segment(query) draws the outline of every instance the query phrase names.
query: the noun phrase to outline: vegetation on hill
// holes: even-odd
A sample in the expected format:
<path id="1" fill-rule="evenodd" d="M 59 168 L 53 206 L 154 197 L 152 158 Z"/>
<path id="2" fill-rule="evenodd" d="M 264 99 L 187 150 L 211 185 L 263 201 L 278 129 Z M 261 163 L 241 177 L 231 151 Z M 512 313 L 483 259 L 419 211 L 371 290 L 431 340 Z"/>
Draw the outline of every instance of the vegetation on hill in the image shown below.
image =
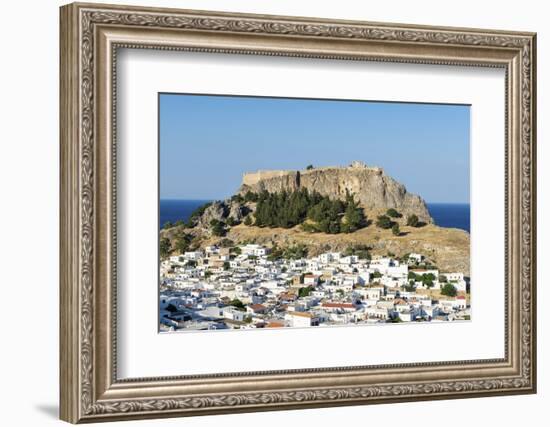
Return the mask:
<path id="1" fill-rule="evenodd" d="M 236 298 L 229 303 L 229 305 L 235 307 L 237 310 L 242 311 L 246 311 L 246 308 L 244 304 L 240 299 Z"/>
<path id="2" fill-rule="evenodd" d="M 359 244 L 361 245 L 349 246 L 344 250 L 343 255 L 346 256 L 354 255 L 358 257 L 360 259 L 365 259 L 370 260 L 371 256 L 370 252 L 372 248 L 366 245 L 363 245 Z"/>
<path id="3" fill-rule="evenodd" d="M 309 191 L 306 187 L 293 191 L 270 192 L 265 190 L 258 193 L 248 191 L 243 194 L 236 194 L 225 202 L 207 203 L 196 209 L 184 225 L 180 220 L 176 224 L 168 223 L 162 228 L 166 230 L 176 227 L 181 228 L 193 228 L 202 223 L 203 229 L 205 223 L 213 236 L 222 237 L 226 235 L 230 229 L 242 223 L 247 226 L 290 229 L 299 225 L 303 231 L 310 233 L 322 233 L 329 234 L 352 233 L 365 227 L 369 224 L 364 211 L 352 193 L 347 192 L 344 200 L 330 198 L 315 191 Z M 394 208 L 389 208 L 381 215 L 377 217 L 376 224 L 379 228 L 391 230 L 395 236 L 401 236 L 400 224 L 396 221 L 404 216 Z M 406 224 L 415 227 L 423 225 L 415 214 L 406 217 Z M 228 213 L 235 209 L 240 212 L 238 217 Z"/>
<path id="4" fill-rule="evenodd" d="M 387 210 L 385 215 L 381 215 L 377 217 L 376 226 L 382 229 L 391 229 L 393 235 L 400 236 L 401 234 L 399 223 L 392 220 L 393 219 L 401 218 L 402 214 L 393 208 Z"/>
<path id="5" fill-rule="evenodd" d="M 386 212 L 386 215 L 392 218 L 401 218 L 402 216 L 402 214 L 397 211 L 397 210 L 393 208 L 389 208 Z"/>
<path id="6" fill-rule="evenodd" d="M 316 192 L 309 192 L 306 188 L 292 192 L 286 192 L 270 193 L 265 191 L 258 194 L 247 192 L 243 199 L 256 202 L 255 220 L 245 220 L 245 225 L 252 225 L 260 227 L 273 227 L 290 228 L 301 224 L 304 231 L 330 233 L 328 234 L 350 233 L 366 226 L 367 222 L 362 209 L 354 199 L 352 195 L 348 193 L 344 201 L 331 199 Z"/>
<path id="7" fill-rule="evenodd" d="M 393 235 L 398 236 L 401 234 L 400 228 L 398 223 L 394 223 L 392 226 L 392 231 Z"/>
<path id="8" fill-rule="evenodd" d="M 271 249 L 271 253 L 268 255 L 268 260 L 276 260 L 281 258 L 290 259 L 298 259 L 307 257 L 308 253 L 308 249 L 305 245 L 301 244 L 292 245 L 285 247 L 280 247 L 275 244 Z"/>
<path id="9" fill-rule="evenodd" d="M 219 237 L 225 236 L 226 232 L 226 224 L 222 221 L 220 221 L 216 219 L 211 219 L 210 224 L 211 230 L 213 235 Z"/>
<path id="10" fill-rule="evenodd" d="M 434 285 L 434 281 L 436 278 L 434 274 L 433 273 L 417 274 L 411 271 L 409 271 L 408 276 L 409 281 L 415 282 L 419 281 L 423 283 L 422 284 L 428 288 L 432 288 Z"/>
<path id="11" fill-rule="evenodd" d="M 441 294 L 446 296 L 455 297 L 457 294 L 457 290 L 453 284 L 447 283 L 441 289 Z"/>
<path id="12" fill-rule="evenodd" d="M 395 223 L 391 220 L 389 216 L 385 215 L 381 215 L 377 217 L 376 226 L 383 229 L 391 229 Z"/>
<path id="13" fill-rule="evenodd" d="M 413 214 L 407 216 L 407 221 L 406 223 L 408 226 L 415 227 L 419 226 L 419 219 L 417 215 Z"/>
<path id="14" fill-rule="evenodd" d="M 303 298 L 309 296 L 310 294 L 314 289 L 312 286 L 309 286 L 305 287 L 301 287 L 298 292 L 298 296 L 301 298 Z"/>
<path id="15" fill-rule="evenodd" d="M 183 253 L 189 250 L 192 242 L 193 238 L 192 236 L 182 231 L 179 231 L 175 236 L 173 244 L 175 250 L 176 249 L 179 253 Z"/>
<path id="16" fill-rule="evenodd" d="M 159 248 L 160 256 L 162 259 L 167 258 L 171 251 L 171 244 L 169 239 L 167 238 L 161 238 L 159 244 Z"/>

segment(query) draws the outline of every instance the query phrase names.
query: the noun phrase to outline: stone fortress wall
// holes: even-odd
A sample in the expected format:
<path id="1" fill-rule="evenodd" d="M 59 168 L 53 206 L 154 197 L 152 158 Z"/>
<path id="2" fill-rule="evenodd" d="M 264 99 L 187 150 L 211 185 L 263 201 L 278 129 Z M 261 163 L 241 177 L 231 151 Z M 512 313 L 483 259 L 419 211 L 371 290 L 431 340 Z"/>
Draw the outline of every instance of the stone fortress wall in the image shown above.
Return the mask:
<path id="1" fill-rule="evenodd" d="M 306 169 L 298 171 L 292 170 L 260 170 L 253 172 L 244 172 L 242 180 L 242 184 L 251 187 L 256 186 L 259 182 L 275 178 L 280 178 L 287 177 L 294 178 L 297 174 L 304 175 L 315 173 L 323 171 L 350 169 L 369 171 L 378 174 L 383 174 L 383 169 L 379 167 L 366 165 L 363 161 L 354 161 L 348 166 L 336 166 L 316 167 L 308 170 Z"/>

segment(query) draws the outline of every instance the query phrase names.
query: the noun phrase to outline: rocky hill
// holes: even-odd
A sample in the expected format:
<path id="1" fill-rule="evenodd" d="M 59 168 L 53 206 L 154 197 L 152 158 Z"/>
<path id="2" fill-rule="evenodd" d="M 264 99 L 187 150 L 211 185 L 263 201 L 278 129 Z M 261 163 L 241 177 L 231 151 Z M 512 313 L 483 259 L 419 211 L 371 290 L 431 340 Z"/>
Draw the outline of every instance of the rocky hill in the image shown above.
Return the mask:
<path id="1" fill-rule="evenodd" d="M 307 246 L 309 256 L 315 256 L 328 251 L 343 251 L 349 247 L 365 245 L 369 247 L 372 255 L 385 255 L 392 253 L 399 257 L 409 253 L 420 253 L 424 255 L 443 271 L 453 271 L 462 272 L 469 277 L 470 271 L 470 235 L 465 231 L 458 229 L 441 227 L 431 224 L 416 228 L 403 225 L 399 236 L 394 236 L 390 230 L 384 230 L 372 225 L 349 234 L 343 233 L 338 234 L 312 233 L 305 232 L 296 227 L 291 229 L 247 227 L 242 224 L 232 228 L 225 237 L 235 242 L 252 242 L 269 246 L 287 247 L 299 244 Z M 214 244 L 216 239 L 209 239 L 205 244 Z"/>
<path id="2" fill-rule="evenodd" d="M 367 210 L 385 210 L 389 208 L 395 208 L 404 215 L 416 214 L 421 222 L 432 223 L 425 201 L 417 195 L 408 193 L 404 185 L 384 173 L 383 169 L 376 167 L 370 167 L 361 162 L 356 161 L 347 167 L 330 167 L 314 168 L 298 171 L 261 171 L 244 174 L 239 193 L 244 194 L 249 191 L 256 193 L 267 191 L 271 193 L 285 191 L 291 192 L 305 188 L 311 191 L 316 191 L 325 196 L 335 199 L 344 200 L 347 192 L 353 194 L 356 200 Z"/>
<path id="3" fill-rule="evenodd" d="M 384 255 L 392 253 L 399 257 L 412 252 L 423 254 L 443 271 L 452 272 L 462 272 L 466 275 L 470 276 L 470 234 L 460 229 L 438 227 L 432 223 L 418 228 L 405 226 L 401 227 L 401 234 L 397 236 L 393 235 L 391 230 L 384 230 L 372 225 L 349 234 L 342 234 L 309 233 L 302 231 L 299 226 L 291 229 L 275 228 L 262 228 L 240 224 L 230 228 L 225 236 L 219 237 L 206 233 L 199 228 L 183 230 L 198 237 L 195 247 L 204 247 L 208 245 L 219 244 L 225 239 L 236 244 L 253 242 L 271 247 L 275 245 L 282 248 L 300 244 L 307 246 L 309 256 L 314 256 L 327 251 L 342 251 L 349 247 L 360 246 L 368 246 L 371 250 L 372 255 Z M 173 241 L 178 232 L 177 227 L 167 230 L 161 230 L 161 237 L 166 237 Z"/>
<path id="4" fill-rule="evenodd" d="M 215 244 L 227 244 L 236 245 L 249 242 L 281 247 L 303 245 L 307 247 L 309 255 L 313 256 L 328 250 L 343 250 L 349 247 L 366 245 L 370 248 L 373 255 L 395 254 L 399 256 L 412 252 L 420 252 L 446 271 L 461 271 L 469 276 L 470 238 L 469 233 L 458 229 L 440 227 L 434 224 L 424 201 L 418 196 L 407 192 L 404 186 L 384 173 L 382 169 L 367 166 L 355 161 L 350 167 L 329 167 L 295 171 L 263 171 L 245 174 L 237 194 L 226 200 L 214 202 L 202 207 L 189 219 L 188 223 L 161 230 L 161 239 L 168 239 L 174 253 Z M 303 226 L 310 224 L 309 214 L 304 223 L 292 224 L 286 227 L 257 225 L 257 217 L 262 198 L 246 196 L 257 195 L 265 191 L 274 195 L 281 195 L 283 191 L 292 194 L 304 189 L 318 193 L 333 200 L 346 200 L 346 194 L 352 194 L 365 216 L 366 222 L 356 229 L 334 233 L 316 232 Z M 390 207 L 402 214 L 391 219 L 401 228 L 398 233 L 376 226 L 378 215 L 385 215 Z M 408 226 L 406 217 L 413 214 L 420 220 L 417 226 Z M 340 212 L 338 222 L 345 223 L 341 216 L 345 214 Z M 274 214 L 278 215 L 281 211 L 276 209 Z"/>

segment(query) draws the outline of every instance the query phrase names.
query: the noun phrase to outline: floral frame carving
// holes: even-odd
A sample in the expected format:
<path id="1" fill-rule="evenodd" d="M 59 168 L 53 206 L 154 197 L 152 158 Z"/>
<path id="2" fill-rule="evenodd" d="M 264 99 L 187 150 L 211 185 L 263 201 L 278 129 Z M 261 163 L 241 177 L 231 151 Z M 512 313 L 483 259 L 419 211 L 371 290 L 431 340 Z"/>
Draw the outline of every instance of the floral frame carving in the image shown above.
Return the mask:
<path id="1" fill-rule="evenodd" d="M 535 88 L 535 33 L 428 27 L 346 21 L 88 4 L 73 4 L 61 7 L 61 36 L 60 133 L 61 137 L 60 336 L 61 418 L 72 423 L 108 420 L 208 414 L 495 395 L 529 393 L 536 391 L 536 277 Z M 122 381 L 116 378 L 116 337 L 114 333 L 116 314 L 116 234 L 114 230 L 116 186 L 112 185 L 116 164 L 114 148 L 116 88 L 116 49 L 120 47 L 183 50 L 340 59 L 503 67 L 507 72 L 506 169 L 506 307 L 506 338 L 504 359 L 396 365 L 245 373 L 166 378 L 150 378 Z"/>

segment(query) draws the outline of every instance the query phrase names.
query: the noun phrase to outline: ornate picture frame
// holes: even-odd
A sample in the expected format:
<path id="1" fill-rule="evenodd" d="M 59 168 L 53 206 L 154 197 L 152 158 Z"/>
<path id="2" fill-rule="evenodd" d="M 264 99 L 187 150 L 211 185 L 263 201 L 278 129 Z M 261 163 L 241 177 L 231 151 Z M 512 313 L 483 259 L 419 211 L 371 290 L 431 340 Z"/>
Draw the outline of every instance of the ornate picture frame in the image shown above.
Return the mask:
<path id="1" fill-rule="evenodd" d="M 529 393 L 536 393 L 536 115 L 536 36 L 532 33 L 345 21 L 76 3 L 61 7 L 61 30 L 60 133 L 61 137 L 60 274 L 60 349 L 61 419 L 72 423 L 306 408 Z M 116 64 L 118 48 L 174 50 L 220 53 L 426 64 L 463 65 L 504 68 L 506 75 L 506 152 L 505 179 L 506 193 L 505 231 L 506 250 L 505 357 L 501 359 L 310 369 L 119 380 L 117 376 L 116 342 L 116 124 Z"/>

